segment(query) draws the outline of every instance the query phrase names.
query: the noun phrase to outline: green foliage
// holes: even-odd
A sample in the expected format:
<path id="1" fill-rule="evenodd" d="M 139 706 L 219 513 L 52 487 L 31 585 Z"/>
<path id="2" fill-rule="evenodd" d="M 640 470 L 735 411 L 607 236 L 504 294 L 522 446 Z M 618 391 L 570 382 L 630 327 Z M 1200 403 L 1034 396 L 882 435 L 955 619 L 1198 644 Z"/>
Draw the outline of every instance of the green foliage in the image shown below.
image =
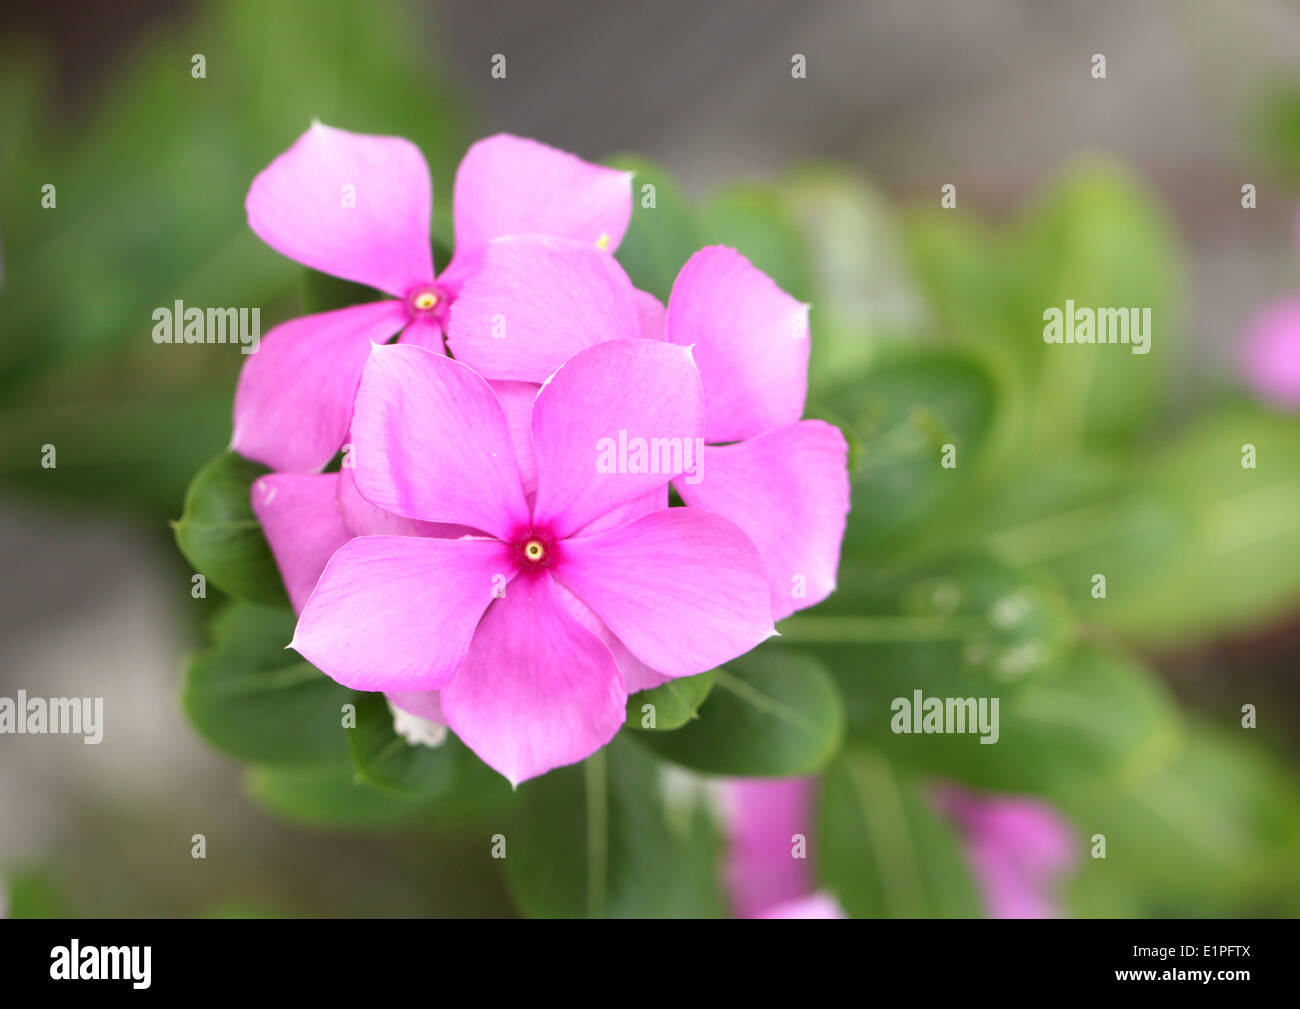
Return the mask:
<path id="1" fill-rule="evenodd" d="M 209 461 L 196 474 L 186 495 L 182 517 L 174 524 L 175 540 L 188 561 L 215 586 L 235 597 L 261 603 L 287 605 L 288 601 L 281 578 L 260 525 L 252 511 L 250 489 L 254 479 L 268 471 L 264 467 L 227 451 Z"/>
<path id="2" fill-rule="evenodd" d="M 635 729 L 668 730 L 679 729 L 697 716 L 697 711 L 713 687 L 714 675 L 711 671 L 697 675 L 670 680 L 659 687 L 629 695 L 626 722 L 627 727 Z M 652 713 L 654 724 L 646 724 Z M 651 706 L 653 712 L 645 710 L 647 705 Z"/>
<path id="3" fill-rule="evenodd" d="M 509 883 L 522 909 L 533 917 L 709 917 L 719 913 L 714 867 L 716 841 L 710 820 L 694 799 L 668 797 L 656 762 L 622 733 L 613 743 L 578 766 L 559 769 L 520 786 L 521 808 L 507 836 L 506 867 Z"/>
<path id="4" fill-rule="evenodd" d="M 833 681 L 811 657 L 767 644 L 714 672 L 714 687 L 695 720 L 675 732 L 644 734 L 639 739 L 660 756 L 688 768 L 710 774 L 741 776 L 782 776 L 812 773 L 826 766 L 839 747 L 844 731 L 844 707 Z"/>

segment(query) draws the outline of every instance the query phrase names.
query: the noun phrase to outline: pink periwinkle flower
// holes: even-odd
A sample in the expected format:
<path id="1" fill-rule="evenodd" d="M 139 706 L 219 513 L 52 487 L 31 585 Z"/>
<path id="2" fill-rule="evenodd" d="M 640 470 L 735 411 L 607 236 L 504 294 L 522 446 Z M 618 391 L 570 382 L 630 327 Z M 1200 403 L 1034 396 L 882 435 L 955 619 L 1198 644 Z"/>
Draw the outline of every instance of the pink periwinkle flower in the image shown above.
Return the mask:
<path id="1" fill-rule="evenodd" d="M 952 785 L 944 785 L 932 794 L 933 805 L 957 826 L 990 918 L 1049 918 L 1062 916 L 1056 892 L 1062 879 L 1078 861 L 1077 847 L 1071 826 L 1047 803 L 1020 797 L 983 795 Z"/>
<path id="2" fill-rule="evenodd" d="M 374 346 L 359 383 L 352 425 L 355 487 L 372 506 L 414 522 L 467 526 L 476 534 L 457 538 L 422 535 L 363 535 L 349 540 L 333 554 L 302 611 L 291 646 L 345 686 L 397 695 L 438 691 L 439 713 L 461 740 L 513 783 L 584 758 L 609 741 L 624 722 L 627 693 L 644 688 L 648 675 L 676 677 L 703 672 L 744 653 L 774 633 L 767 584 L 756 547 L 733 523 L 699 508 L 668 508 L 668 481 L 681 472 L 608 472 L 598 467 L 595 446 L 618 431 L 637 438 L 702 438 L 705 421 L 703 384 L 689 349 L 655 340 L 633 339 L 605 342 L 574 355 L 537 391 L 529 419 L 536 491 L 526 494 L 510 425 L 497 393 L 467 365 L 416 346 Z"/>
<path id="3" fill-rule="evenodd" d="M 402 341 L 442 352 L 447 313 L 466 281 L 476 271 L 489 241 L 515 232 L 549 234 L 615 249 L 631 218 L 631 174 L 596 165 L 535 141 L 502 134 L 476 142 L 467 152 L 456 173 L 453 198 L 456 250 L 445 272 L 436 276 L 431 247 L 432 188 L 427 165 L 417 146 L 402 138 L 356 134 L 316 123 L 254 179 L 245 203 L 250 228 L 272 248 L 315 270 L 374 288 L 392 298 L 295 319 L 272 329 L 244 366 L 235 398 L 232 449 L 277 470 L 311 472 L 326 465 L 346 440 L 355 390 L 372 343 L 384 343 L 400 332 Z"/>
<path id="4" fill-rule="evenodd" d="M 778 620 L 826 598 L 834 589 L 849 506 L 847 443 L 838 428 L 817 420 L 801 420 L 806 400 L 809 350 L 808 306 L 789 296 L 736 250 L 719 246 L 704 248 L 691 257 L 677 276 L 666 309 L 650 295 L 636 290 L 615 260 L 591 245 L 538 236 L 514 236 L 490 243 L 450 312 L 447 340 L 454 356 L 500 386 L 518 387 L 539 384 L 573 354 L 600 341 L 644 336 L 692 349 L 703 383 L 705 403 L 704 440 L 701 463 L 672 481 L 684 504 L 723 516 L 739 527 L 759 548 L 770 587 L 773 616 Z"/>
<path id="5" fill-rule="evenodd" d="M 722 793 L 723 818 L 728 842 L 724 866 L 725 883 L 735 918 L 843 918 L 847 917 L 833 897 L 816 889 L 809 857 L 796 857 L 796 852 L 810 856 L 815 778 L 802 777 L 775 779 L 738 779 L 724 783 Z"/>
<path id="6" fill-rule="evenodd" d="M 1251 388 L 1261 397 L 1287 410 L 1300 410 L 1300 295 L 1275 302 L 1266 307 L 1250 322 L 1243 335 L 1241 357 L 1242 369 Z"/>

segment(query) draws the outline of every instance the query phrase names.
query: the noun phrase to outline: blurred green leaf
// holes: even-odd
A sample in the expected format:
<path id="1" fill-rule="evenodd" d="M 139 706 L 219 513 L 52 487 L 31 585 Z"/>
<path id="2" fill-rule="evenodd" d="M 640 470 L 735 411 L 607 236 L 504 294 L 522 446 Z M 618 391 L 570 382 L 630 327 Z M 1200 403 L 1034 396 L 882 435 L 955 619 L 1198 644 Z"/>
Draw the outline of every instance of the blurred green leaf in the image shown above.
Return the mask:
<path id="1" fill-rule="evenodd" d="M 620 156 L 609 162 L 612 167 L 634 172 L 633 187 L 633 215 L 628 231 L 617 250 L 616 257 L 637 288 L 651 293 L 666 304 L 677 274 L 686 261 L 701 246 L 694 210 L 666 171 L 650 162 L 633 156 Z"/>
<path id="2" fill-rule="evenodd" d="M 777 190 L 799 232 L 807 258 L 812 343 L 809 380 L 810 397 L 815 403 L 864 375 L 878 346 L 915 338 L 921 323 L 921 308 L 915 288 L 908 274 L 892 213 L 885 200 L 850 171 L 829 166 L 803 170 L 782 181 Z"/>
<path id="3" fill-rule="evenodd" d="M 844 428 L 853 445 L 850 462 L 853 496 L 844 549 L 858 559 L 899 553 L 915 545 L 916 539 L 945 529 L 943 518 L 962 505 L 964 496 L 998 456 L 1005 389 L 993 371 L 977 356 L 955 351 L 897 351 L 882 355 L 863 381 L 828 401 L 827 418 Z M 954 467 L 944 467 L 945 445 L 954 446 Z"/>
<path id="4" fill-rule="evenodd" d="M 879 753 L 850 748 L 832 765 L 823 779 L 819 810 L 820 857 L 818 861 L 819 877 L 852 918 L 979 917 L 981 911 L 964 855 L 953 832 L 927 805 L 915 781 Z"/>
<path id="5" fill-rule="evenodd" d="M 1197 723 L 1188 732 L 1188 745 L 1167 765 L 1120 788 L 1077 788 L 1063 798 L 1066 806 L 1091 837 L 1100 833 L 1105 839 L 1105 858 L 1087 858 L 1072 888 L 1076 905 L 1092 913 L 1113 913 L 1114 904 L 1100 906 L 1087 898 L 1090 890 L 1102 886 L 1119 893 L 1120 912 L 1149 917 L 1194 917 L 1249 914 L 1294 916 L 1300 907 L 1300 801 L 1295 783 L 1266 754 L 1246 742 L 1242 728 L 1230 733 Z"/>
<path id="6" fill-rule="evenodd" d="M 625 725 L 632 729 L 674 730 L 680 728 L 696 717 L 696 712 L 707 697 L 713 686 L 713 671 L 671 680 L 658 687 L 629 695 Z M 654 725 L 648 726 L 643 723 L 649 713 L 644 710 L 647 705 L 653 707 Z"/>
<path id="7" fill-rule="evenodd" d="M 621 733 L 612 743 L 580 765 L 558 769 L 520 786 L 521 809 L 508 835 L 505 865 L 510 886 L 523 910 L 532 917 L 670 918 L 717 916 L 719 909 L 713 870 L 716 843 L 711 823 L 698 803 L 674 806 L 667 799 L 656 762 Z"/>
<path id="8" fill-rule="evenodd" d="M 789 642 L 817 656 L 834 677 L 845 700 L 851 732 L 890 747 L 908 747 L 908 737 L 895 738 L 890 731 L 891 703 L 897 697 L 912 699 L 914 689 L 938 697 L 1007 697 L 1031 681 L 1057 675 L 1069 656 L 1074 633 L 1071 620 L 1051 582 L 981 555 L 953 556 L 900 571 L 874 572 L 864 565 L 841 571 L 839 591 L 816 610 L 789 618 L 778 628 Z M 957 761 L 976 741 L 967 735 L 947 757 Z"/>
<path id="9" fill-rule="evenodd" d="M 353 702 L 352 691 L 334 682 L 285 646 L 292 639 L 296 618 L 290 611 L 242 602 L 229 603 L 212 622 L 212 647 L 189 662 L 180 699 L 189 721 L 214 745 L 242 760 L 268 764 L 305 763 L 347 755 L 347 745 L 342 727 L 343 705 Z"/>
<path id="10" fill-rule="evenodd" d="M 0 916 L 15 919 L 39 919 L 68 918 L 73 913 L 61 888 L 50 876 L 43 868 L 29 868 L 7 874 L 0 882 Z"/>
<path id="11" fill-rule="evenodd" d="M 304 269 L 302 285 L 303 308 L 306 313 L 323 313 L 358 304 L 372 303 L 388 299 L 386 295 L 367 286 L 350 282 L 315 270 Z"/>
<path id="12" fill-rule="evenodd" d="M 844 732 L 845 710 L 834 682 L 817 661 L 804 654 L 768 644 L 714 671 L 714 687 L 694 720 L 674 732 L 638 734 L 638 739 L 664 758 L 694 770 L 710 774 L 745 776 L 786 776 L 812 773 L 827 765 L 838 749 Z"/>
<path id="13" fill-rule="evenodd" d="M 1187 532 L 1170 562 L 1152 572 L 1153 577 L 1129 590 L 1111 591 L 1098 608 L 1101 619 L 1133 639 L 1154 645 L 1182 645 L 1239 628 L 1263 625 L 1292 611 L 1300 601 L 1300 424 L 1295 418 L 1274 413 L 1252 403 L 1226 404 L 1189 425 L 1166 447 L 1142 456 L 1148 478 L 1142 482 L 1178 510 Z M 1257 467 L 1243 468 L 1243 446 L 1254 445 Z"/>
<path id="14" fill-rule="evenodd" d="M 448 819 L 461 819 L 504 808 L 511 800 L 511 788 L 502 776 L 489 768 L 450 732 L 437 747 L 410 744 L 394 732 L 392 714 L 382 693 L 356 693 L 354 697 L 357 708 L 357 725 L 348 732 L 348 744 L 358 779 L 382 791 L 404 796 L 437 798 L 439 814 Z"/>
<path id="15" fill-rule="evenodd" d="M 1157 413 L 1177 366 L 1183 340 L 1178 302 L 1183 267 L 1176 237 L 1156 195 L 1116 162 L 1080 161 L 1028 208 L 1013 231 L 1001 235 L 980 227 L 951 210 L 929 210 L 915 217 L 908 231 L 909 250 L 918 276 L 946 334 L 959 341 L 973 341 L 996 349 L 1005 360 L 1016 364 L 1019 393 L 1032 404 L 1022 419 L 1021 436 L 1038 453 L 1052 452 L 1056 447 L 1130 442 Z M 1048 345 L 1042 339 L 1045 309 L 1064 308 L 1068 298 L 1078 307 L 1150 308 L 1152 320 L 1150 352 L 1141 356 L 1125 345 Z"/>
<path id="16" fill-rule="evenodd" d="M 173 525 L 177 544 L 191 564 L 219 589 L 233 596 L 255 602 L 287 606 L 288 600 L 279 572 L 260 525 L 251 508 L 250 489 L 255 479 L 268 471 L 265 467 L 226 451 L 209 461 L 196 474 L 186 495 L 182 517 Z"/>
<path id="17" fill-rule="evenodd" d="M 698 210 L 700 245 L 727 245 L 739 251 L 787 293 L 805 302 L 810 298 L 806 251 L 800 231 L 781 199 L 779 189 L 750 184 L 728 188 L 711 196 Z"/>

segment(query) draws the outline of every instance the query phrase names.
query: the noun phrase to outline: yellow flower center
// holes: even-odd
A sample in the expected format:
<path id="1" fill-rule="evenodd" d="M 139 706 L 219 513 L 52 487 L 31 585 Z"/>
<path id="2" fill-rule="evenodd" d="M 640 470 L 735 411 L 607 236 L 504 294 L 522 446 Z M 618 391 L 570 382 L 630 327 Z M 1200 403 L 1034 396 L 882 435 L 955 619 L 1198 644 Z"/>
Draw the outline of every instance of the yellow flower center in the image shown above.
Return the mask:
<path id="1" fill-rule="evenodd" d="M 535 563 L 541 561 L 545 556 L 546 551 L 544 545 L 540 540 L 532 539 L 527 542 L 524 546 L 524 555 L 530 561 Z"/>
<path id="2" fill-rule="evenodd" d="M 434 292 L 428 290 L 417 295 L 413 302 L 415 308 L 419 310 L 426 311 L 435 307 L 438 302 L 438 295 Z"/>

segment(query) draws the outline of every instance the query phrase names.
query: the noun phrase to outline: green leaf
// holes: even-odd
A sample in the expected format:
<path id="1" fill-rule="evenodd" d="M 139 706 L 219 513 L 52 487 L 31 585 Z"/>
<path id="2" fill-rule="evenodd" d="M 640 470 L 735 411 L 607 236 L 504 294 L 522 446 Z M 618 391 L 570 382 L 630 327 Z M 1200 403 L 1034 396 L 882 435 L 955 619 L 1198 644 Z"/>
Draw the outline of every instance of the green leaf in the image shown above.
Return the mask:
<path id="1" fill-rule="evenodd" d="M 438 825 L 445 820 L 438 798 L 404 795 L 380 791 L 356 779 L 350 763 L 344 758 L 343 762 L 298 766 L 251 766 L 245 772 L 244 785 L 251 798 L 272 813 L 291 822 L 317 827 L 364 830 Z"/>
<path id="2" fill-rule="evenodd" d="M 903 339 L 914 340 L 922 322 L 919 297 L 905 267 L 897 230 L 888 202 L 853 173 L 843 169 L 820 167 L 800 171 L 779 184 L 779 193 L 800 234 L 807 254 L 811 307 L 810 320 L 812 341 L 809 380 L 810 397 L 815 403 L 862 377 L 878 347 Z"/>
<path id="3" fill-rule="evenodd" d="M 658 687 L 629 695 L 625 726 L 633 729 L 672 730 L 680 728 L 696 717 L 696 713 L 712 689 L 714 677 L 713 671 L 670 680 Z M 652 715 L 654 724 L 650 725 L 644 724 Z M 647 711 L 647 705 L 653 710 Z"/>
<path id="4" fill-rule="evenodd" d="M 198 731 L 219 748 L 243 760 L 261 763 L 305 763 L 346 756 L 347 746 L 342 726 L 344 705 L 353 702 L 353 692 L 330 679 L 286 647 L 293 634 L 295 618 L 292 612 L 236 601 L 224 607 L 212 623 L 212 648 L 191 660 L 186 671 L 181 701 L 187 716 Z"/>
<path id="5" fill-rule="evenodd" d="M 1161 496 L 1184 522 L 1185 536 L 1168 563 L 1152 572 L 1153 576 L 1128 589 L 1108 586 L 1108 597 L 1098 608 L 1100 617 L 1132 639 L 1156 646 L 1185 645 L 1237 629 L 1263 626 L 1292 612 L 1300 599 L 1300 458 L 1300 422 L 1251 403 L 1226 404 L 1187 427 L 1165 450 L 1144 457 L 1145 485 Z M 1243 447 L 1254 445 L 1256 467 L 1243 468 Z"/>
<path id="6" fill-rule="evenodd" d="M 1019 420 L 1018 437 L 1040 454 L 1051 454 L 1059 447 L 1130 442 L 1161 407 L 1171 375 L 1176 372 L 1182 340 L 1177 307 L 1182 267 L 1175 235 L 1156 195 L 1119 165 L 1097 159 L 1078 163 L 1033 203 L 1010 232 L 996 232 L 955 211 L 928 210 L 913 219 L 908 232 L 911 259 L 946 335 L 964 343 L 975 342 L 994 349 L 1017 370 L 1016 394 L 1029 400 L 1029 409 Z M 1065 309 L 1067 298 L 1078 308 L 1150 308 L 1152 323 L 1150 353 L 1134 354 L 1128 345 L 1048 345 L 1042 338 L 1046 308 Z"/>
<path id="7" fill-rule="evenodd" d="M 356 693 L 354 697 L 357 708 L 357 726 L 348 732 L 348 744 L 357 776 L 362 781 L 382 791 L 407 796 L 438 799 L 440 814 L 450 818 L 463 818 L 502 808 L 510 802 L 511 790 L 504 777 L 489 768 L 451 733 L 436 747 L 408 743 L 393 731 L 393 716 L 383 695 L 379 693 Z"/>
<path id="8" fill-rule="evenodd" d="M 1096 907 L 1089 893 L 1105 883 L 1121 891 L 1128 906 L 1121 911 L 1145 917 L 1294 916 L 1300 908 L 1300 868 L 1294 855 L 1300 848 L 1300 794 L 1293 776 L 1284 773 L 1273 758 L 1244 739 L 1249 730 L 1222 730 L 1196 723 L 1189 734 L 1188 745 L 1167 765 L 1116 788 L 1081 787 L 1063 796 L 1061 802 L 1077 822 L 1086 826 L 1088 838 L 1101 833 L 1106 841 L 1105 859 L 1085 858 L 1072 888 L 1074 905 L 1109 914 L 1112 907 Z"/>
<path id="9" fill-rule="evenodd" d="M 186 495 L 182 517 L 173 525 L 177 544 L 188 561 L 213 584 L 230 595 L 253 602 L 287 606 L 288 601 L 281 577 L 260 525 L 251 508 L 250 487 L 254 480 L 268 471 L 265 467 L 226 451 L 206 463 L 195 476 Z"/>
<path id="10" fill-rule="evenodd" d="M 775 188 L 747 184 L 726 189 L 710 197 L 698 211 L 701 246 L 719 244 L 734 248 L 770 277 L 783 291 L 805 302 L 810 297 L 807 258 L 801 233 Z"/>
<path id="11" fill-rule="evenodd" d="M 845 712 L 834 682 L 817 661 L 801 653 L 766 645 L 714 671 L 714 687 L 695 720 L 674 732 L 641 734 L 637 738 L 664 758 L 686 767 L 709 774 L 748 776 L 781 776 L 813 773 L 826 765 L 838 750 L 844 732 Z"/>
<path id="12" fill-rule="evenodd" d="M 716 844 L 713 828 L 697 797 L 669 802 L 656 762 L 622 733 L 610 745 L 580 765 L 562 768 L 520 785 L 521 809 L 508 835 L 505 865 L 510 886 L 524 912 L 533 917 L 710 917 L 719 914 L 714 867 Z"/>
<path id="13" fill-rule="evenodd" d="M 984 359 L 964 352 L 912 350 L 883 354 L 873 369 L 852 390 L 830 400 L 828 418 L 844 427 L 857 447 L 851 458 L 853 501 L 845 543 L 846 550 L 876 557 L 899 553 L 924 534 L 943 530 L 943 518 L 956 512 L 981 469 L 996 458 L 1001 446 L 999 434 L 1006 393 L 1004 384 Z M 946 469 L 943 464 L 946 444 L 955 447 L 954 466 Z"/>
<path id="14" fill-rule="evenodd" d="M 6 916 L 13 919 L 46 919 L 71 917 L 72 913 L 63 890 L 53 880 L 45 869 L 35 867 L 11 873 L 0 881 L 0 905 L 7 904 Z"/>
<path id="15" fill-rule="evenodd" d="M 890 705 L 896 697 L 912 698 L 915 688 L 929 695 L 960 697 L 1007 696 L 1033 680 L 1053 677 L 1069 657 L 1073 635 L 1071 619 L 1051 582 L 985 556 L 967 554 L 897 571 L 873 571 L 865 565 L 842 566 L 839 590 L 813 612 L 796 614 L 779 625 L 784 638 L 816 655 L 833 675 L 846 702 L 851 732 L 890 745 Z"/>
<path id="16" fill-rule="evenodd" d="M 915 780 L 898 769 L 881 753 L 851 748 L 827 771 L 822 786 L 819 822 L 820 858 L 818 864 L 820 878 L 852 918 L 978 917 L 981 909 L 964 856 L 953 832 L 928 806 Z"/>
<path id="17" fill-rule="evenodd" d="M 630 156 L 620 156 L 609 163 L 614 167 L 633 172 L 633 216 L 628 230 L 616 253 L 616 257 L 637 288 L 649 292 L 666 303 L 676 276 L 686 261 L 700 247 L 699 232 L 692 207 L 665 170 L 645 160 Z"/>

